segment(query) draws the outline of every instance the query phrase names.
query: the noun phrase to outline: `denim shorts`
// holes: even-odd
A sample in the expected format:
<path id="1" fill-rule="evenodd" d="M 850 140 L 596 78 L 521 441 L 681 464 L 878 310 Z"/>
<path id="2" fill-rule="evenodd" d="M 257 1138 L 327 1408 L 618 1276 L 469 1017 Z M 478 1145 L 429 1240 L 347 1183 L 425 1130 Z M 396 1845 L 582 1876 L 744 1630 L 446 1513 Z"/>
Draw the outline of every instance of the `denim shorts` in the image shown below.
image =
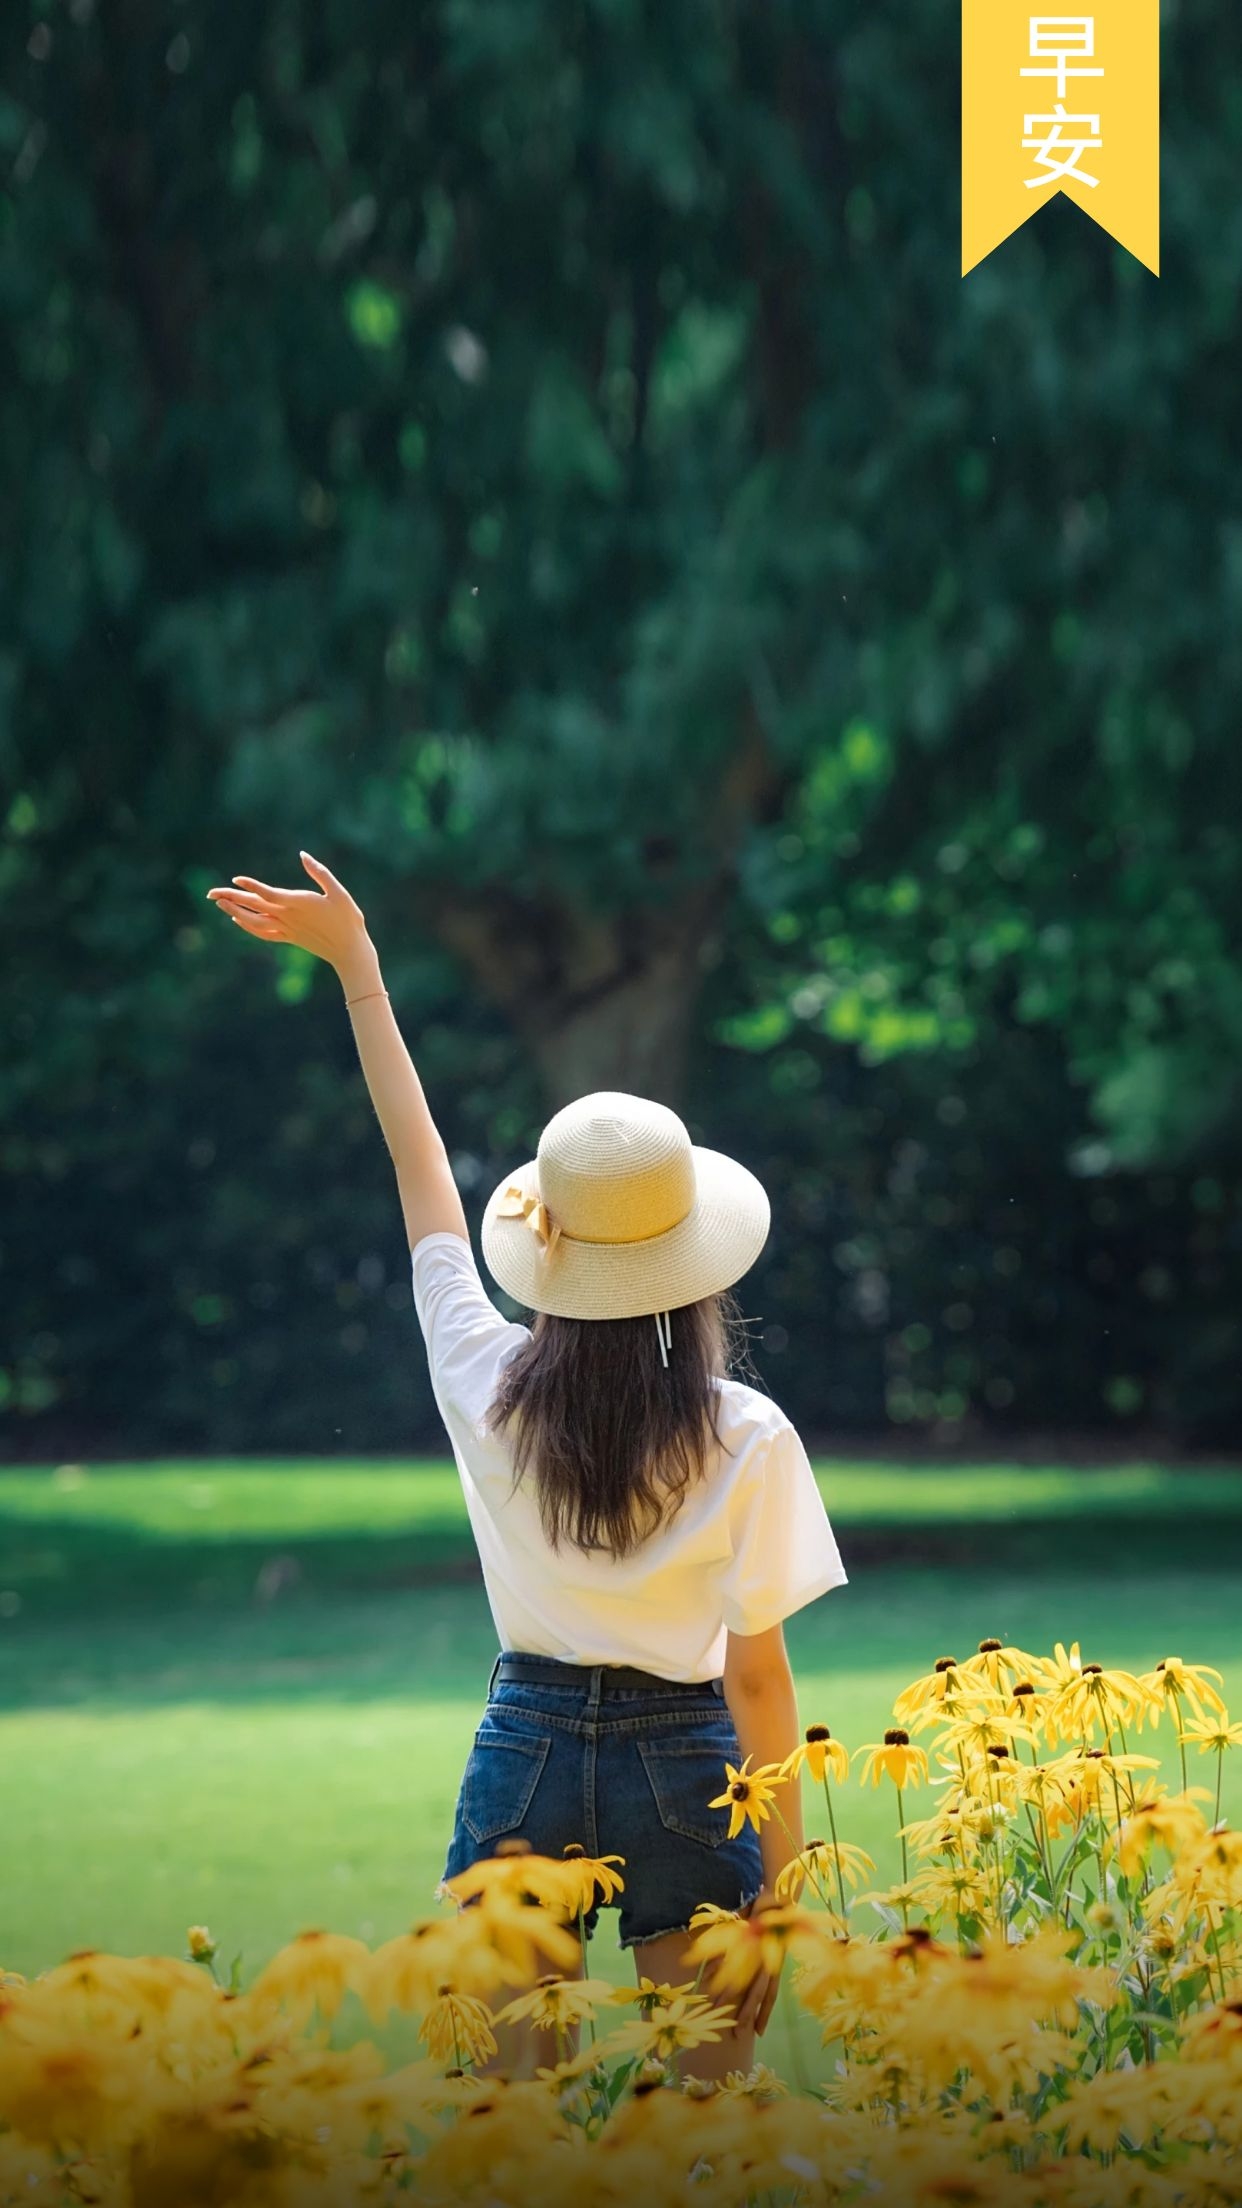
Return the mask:
<path id="1" fill-rule="evenodd" d="M 678 1684 L 629 1667 L 571 1665 L 545 1656 L 505 1652 L 493 1668 L 486 1707 L 464 1771 L 444 1876 L 452 1878 L 493 1853 L 502 1837 L 521 1836 L 534 1852 L 557 1859 L 575 1842 L 590 1856 L 621 1855 L 624 1889 L 618 1900 L 621 1947 L 686 1930 L 696 1906 L 706 1901 L 731 1910 L 747 1907 L 763 1885 L 759 1838 L 749 1825 L 729 1841 L 727 1812 L 706 1805 L 726 1788 L 725 1762 L 740 1763 L 741 1749 L 719 1680 Z M 588 1938 L 599 1919 L 597 1902 L 584 1919 Z"/>

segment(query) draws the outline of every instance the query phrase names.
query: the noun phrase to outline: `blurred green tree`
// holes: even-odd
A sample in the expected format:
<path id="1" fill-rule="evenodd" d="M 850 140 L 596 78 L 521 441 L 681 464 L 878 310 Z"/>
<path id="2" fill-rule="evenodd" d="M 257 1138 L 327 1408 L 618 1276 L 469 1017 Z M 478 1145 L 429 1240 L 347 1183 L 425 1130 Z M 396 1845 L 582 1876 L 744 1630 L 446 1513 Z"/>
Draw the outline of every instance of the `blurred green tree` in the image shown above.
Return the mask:
<path id="1" fill-rule="evenodd" d="M 416 1051 L 472 1194 L 568 1095 L 613 1084 L 661 1095 L 762 1164 L 805 1248 L 770 1259 L 806 1333 L 771 1374 L 811 1423 L 1155 1415 L 1176 1429 L 1217 1431 L 1236 1404 L 1242 883 L 1237 739 L 1242 463 L 1232 436 L 1237 24 L 1181 0 L 1166 35 L 1165 277 L 1158 283 L 1061 202 L 962 284 L 955 273 L 957 21 L 923 0 L 892 22 L 840 1 L 432 0 L 418 10 L 273 0 L 224 15 L 201 0 L 48 0 L 0 26 L 0 426 L 8 525 L 0 542 L 0 761 L 7 793 L 0 894 L 10 969 L 3 1006 L 8 1400 L 23 1436 L 90 1426 L 151 1442 L 345 1446 L 399 1434 L 425 1402 L 399 1377 L 409 1306 L 391 1257 L 387 1176 L 334 1007 L 305 970 L 208 931 L 200 891 L 236 869 L 286 875 L 304 842 L 356 885 L 389 958 Z M 997 1212 L 1017 1177 L 1030 1230 L 1001 1332 L 942 1280 L 1016 1245 Z M 1159 1290 L 1113 1311 L 1111 1232 L 1145 1230 L 1171 1211 Z M 860 1347 L 858 1384 L 823 1383 L 824 1341 Z M 977 1144 L 951 1136 L 963 1099 Z"/>

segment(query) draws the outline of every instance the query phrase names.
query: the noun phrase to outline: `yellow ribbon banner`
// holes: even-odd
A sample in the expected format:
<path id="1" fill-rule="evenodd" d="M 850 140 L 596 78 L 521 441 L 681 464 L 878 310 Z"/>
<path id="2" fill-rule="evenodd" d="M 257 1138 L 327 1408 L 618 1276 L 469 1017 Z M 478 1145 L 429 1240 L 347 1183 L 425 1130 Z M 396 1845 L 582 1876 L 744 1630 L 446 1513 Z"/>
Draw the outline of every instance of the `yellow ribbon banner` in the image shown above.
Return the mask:
<path id="1" fill-rule="evenodd" d="M 963 277 L 1057 193 L 1062 191 L 1155 274 L 1159 273 L 1159 0 L 1095 0 L 1088 13 L 1035 13 L 1030 0 L 962 0 L 962 271 Z"/>

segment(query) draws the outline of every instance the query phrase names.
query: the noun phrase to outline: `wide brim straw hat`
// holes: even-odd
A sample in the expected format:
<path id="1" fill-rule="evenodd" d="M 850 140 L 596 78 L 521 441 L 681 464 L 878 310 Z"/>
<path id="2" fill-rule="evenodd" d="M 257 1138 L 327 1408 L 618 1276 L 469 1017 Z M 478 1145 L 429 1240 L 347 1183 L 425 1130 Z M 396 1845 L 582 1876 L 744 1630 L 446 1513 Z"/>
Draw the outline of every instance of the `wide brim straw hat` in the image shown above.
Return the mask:
<path id="1" fill-rule="evenodd" d="M 754 1263 L 768 1238 L 771 1207 L 761 1183 L 747 1168 L 724 1154 L 692 1143 L 684 1123 L 669 1107 L 625 1092 L 598 1091 L 579 1098 L 556 1113 L 543 1129 L 536 1157 L 503 1178 L 488 1199 L 482 1223 L 482 1253 L 499 1287 L 529 1309 L 577 1319 L 622 1318 L 666 1312 L 730 1288 Z"/>

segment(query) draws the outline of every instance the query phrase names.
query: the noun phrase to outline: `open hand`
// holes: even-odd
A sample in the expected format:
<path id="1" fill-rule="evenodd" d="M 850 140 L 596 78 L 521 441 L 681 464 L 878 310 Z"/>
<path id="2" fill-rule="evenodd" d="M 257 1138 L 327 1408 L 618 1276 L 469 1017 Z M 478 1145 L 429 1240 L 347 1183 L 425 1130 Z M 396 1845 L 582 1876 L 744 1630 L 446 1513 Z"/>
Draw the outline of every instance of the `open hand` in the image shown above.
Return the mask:
<path id="1" fill-rule="evenodd" d="M 353 898 L 327 867 L 307 853 L 300 852 L 301 862 L 318 889 L 290 889 L 275 887 L 249 877 L 234 877 L 232 887 L 212 887 L 206 896 L 246 932 L 271 942 L 296 945 L 339 969 L 366 941 L 365 916 Z"/>

